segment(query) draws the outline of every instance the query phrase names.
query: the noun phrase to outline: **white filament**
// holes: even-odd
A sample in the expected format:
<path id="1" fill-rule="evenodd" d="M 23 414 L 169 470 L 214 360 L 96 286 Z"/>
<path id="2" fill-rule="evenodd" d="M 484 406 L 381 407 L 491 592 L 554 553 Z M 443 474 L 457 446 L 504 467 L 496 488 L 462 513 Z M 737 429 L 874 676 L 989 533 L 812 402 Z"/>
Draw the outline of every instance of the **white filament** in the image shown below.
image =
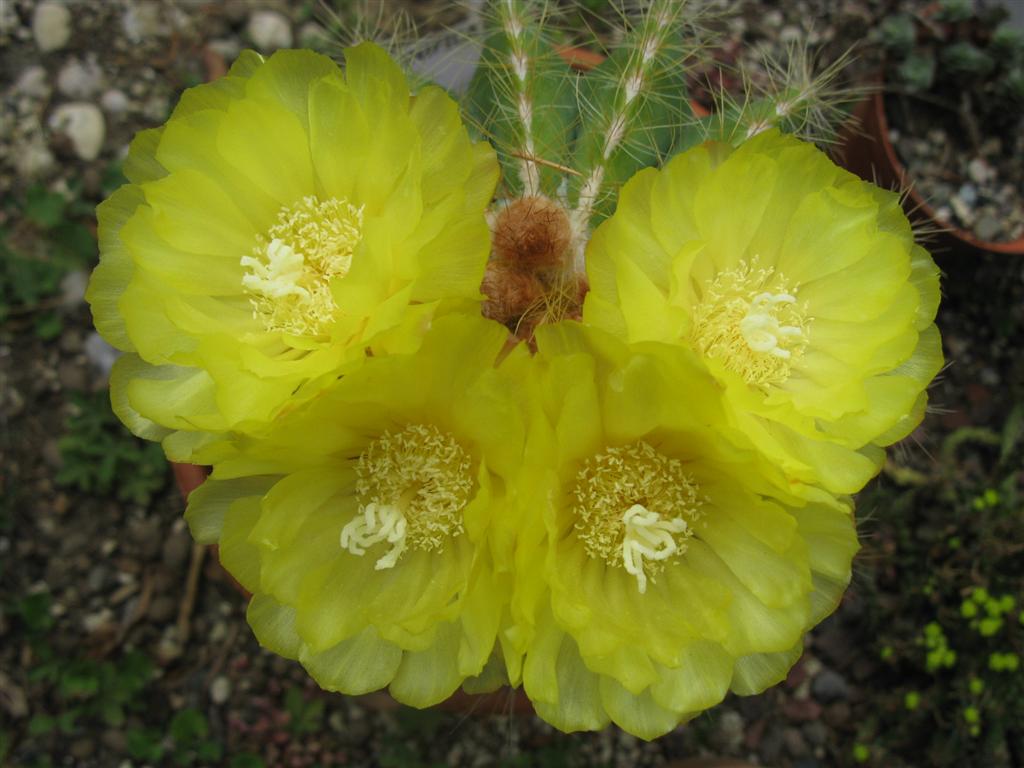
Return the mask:
<path id="1" fill-rule="evenodd" d="M 385 541 L 392 545 L 391 549 L 375 562 L 375 570 L 393 568 L 406 547 L 406 538 L 407 522 L 403 512 L 397 505 L 369 503 L 342 529 L 340 536 L 340 545 L 354 555 L 363 555 L 368 547 L 380 542 Z"/>
<path id="2" fill-rule="evenodd" d="M 685 532 L 688 528 L 687 523 L 682 518 L 664 519 L 656 512 L 647 509 L 639 504 L 634 504 L 623 515 L 625 534 L 622 546 L 623 563 L 625 570 L 636 578 L 638 590 L 641 594 L 646 592 L 647 578 L 644 568 L 644 558 L 655 561 L 664 560 L 675 554 L 679 548 L 672 534 Z"/>

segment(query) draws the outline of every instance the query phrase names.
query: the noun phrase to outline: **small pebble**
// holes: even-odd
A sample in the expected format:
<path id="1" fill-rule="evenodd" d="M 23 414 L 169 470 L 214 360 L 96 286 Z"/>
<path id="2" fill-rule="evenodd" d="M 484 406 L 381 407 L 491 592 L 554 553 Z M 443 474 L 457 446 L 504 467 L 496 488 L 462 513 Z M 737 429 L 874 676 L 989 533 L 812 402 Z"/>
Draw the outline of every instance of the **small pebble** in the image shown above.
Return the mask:
<path id="1" fill-rule="evenodd" d="M 970 184 L 962 184 L 958 191 L 957 195 L 967 206 L 974 206 L 977 201 L 978 196 L 976 187 Z"/>
<path id="2" fill-rule="evenodd" d="M 129 4 L 122 17 L 122 26 L 126 37 L 133 43 L 137 44 L 148 38 L 155 37 L 161 34 L 163 26 L 160 16 L 160 6 L 152 0 L 136 0 Z"/>
<path id="3" fill-rule="evenodd" d="M 66 45 L 71 35 L 71 29 L 72 16 L 65 4 L 54 0 L 45 0 L 36 6 L 33 17 L 32 30 L 36 44 L 40 50 L 45 53 L 61 49 Z"/>
<path id="4" fill-rule="evenodd" d="M 51 90 L 48 81 L 47 71 L 40 65 L 32 65 L 23 70 L 15 83 L 14 89 L 15 93 L 37 99 L 47 98 Z"/>
<path id="5" fill-rule="evenodd" d="M 121 352 L 109 344 L 97 332 L 91 332 L 87 337 L 83 345 L 85 354 L 90 363 L 105 377 L 109 375 L 111 369 Z"/>
<path id="6" fill-rule="evenodd" d="M 236 39 L 227 38 L 223 39 L 217 39 L 208 41 L 206 46 L 223 58 L 228 65 L 237 58 L 241 50 L 241 45 Z"/>
<path id="7" fill-rule="evenodd" d="M 743 743 L 744 733 L 744 722 L 742 716 L 734 710 L 728 709 L 720 709 L 717 731 L 712 735 L 712 740 L 717 748 L 728 753 L 735 753 Z"/>
<path id="8" fill-rule="evenodd" d="M 1001 228 L 999 221 L 989 214 L 986 214 L 979 217 L 973 228 L 974 234 L 979 240 L 988 241 L 994 240 L 1000 232 Z"/>
<path id="9" fill-rule="evenodd" d="M 281 48 L 291 47 L 293 38 L 290 23 L 283 15 L 274 11 L 261 10 L 253 13 L 250 17 L 247 29 L 248 35 L 255 47 L 262 52 L 268 52 Z"/>
<path id="10" fill-rule="evenodd" d="M 188 559 L 191 551 L 191 539 L 189 535 L 185 530 L 172 532 L 164 541 L 162 548 L 162 560 L 169 568 L 178 569 L 184 566 Z"/>
<path id="11" fill-rule="evenodd" d="M 779 30 L 779 42 L 786 45 L 789 45 L 797 42 L 803 38 L 803 34 L 799 27 L 788 25 Z"/>
<path id="12" fill-rule="evenodd" d="M 52 169 L 56 161 L 52 153 L 39 137 L 34 137 L 22 146 L 14 159 L 14 166 L 20 178 L 27 180 L 32 180 L 43 176 Z"/>
<path id="13" fill-rule="evenodd" d="M 177 612 L 177 606 L 175 600 L 168 596 L 160 596 L 152 600 L 147 611 L 147 618 L 156 623 L 163 623 L 173 618 Z"/>
<path id="14" fill-rule="evenodd" d="M 62 389 L 66 391 L 82 391 L 87 389 L 88 385 L 88 378 L 85 371 L 81 365 L 72 360 L 63 360 L 58 364 L 57 375 Z"/>
<path id="15" fill-rule="evenodd" d="M 150 559 L 154 557 L 162 550 L 162 535 L 160 521 L 155 519 L 133 519 L 128 524 L 127 529 L 128 537 L 137 547 L 140 555 L 145 559 Z"/>
<path id="16" fill-rule="evenodd" d="M 116 89 L 109 89 L 103 93 L 100 99 L 100 103 L 103 109 L 110 114 L 115 115 L 120 115 L 127 112 L 130 103 L 128 98 L 123 91 Z"/>
<path id="17" fill-rule="evenodd" d="M 225 676 L 218 676 L 212 682 L 210 688 L 210 696 L 211 700 L 214 704 L 221 705 L 229 700 L 231 692 L 231 683 Z"/>
<path id="18" fill-rule="evenodd" d="M 109 608 L 104 607 L 93 613 L 86 614 L 82 620 L 81 625 L 86 634 L 93 634 L 103 628 L 113 624 L 114 620 L 114 616 L 112 612 Z"/>
<path id="19" fill-rule="evenodd" d="M 809 752 L 808 746 L 800 730 L 790 727 L 783 730 L 783 740 L 787 752 L 793 757 L 801 757 L 806 756 Z"/>
<path id="20" fill-rule="evenodd" d="M 801 731 L 808 742 L 815 746 L 820 746 L 826 743 L 830 735 L 828 729 L 821 720 L 816 720 L 804 724 L 801 728 Z"/>
<path id="21" fill-rule="evenodd" d="M 971 179 L 977 184 L 983 184 L 989 181 L 993 175 L 993 170 L 985 160 L 981 158 L 974 158 L 968 164 L 968 173 Z"/>
<path id="22" fill-rule="evenodd" d="M 74 270 L 69 272 L 62 278 L 60 283 L 61 301 L 62 305 L 69 307 L 76 307 L 84 303 L 85 295 L 89 280 L 89 273 L 84 270 Z"/>
<path id="23" fill-rule="evenodd" d="M 103 73 L 96 61 L 81 62 L 76 59 L 70 59 L 60 70 L 57 77 L 57 88 L 64 95 L 74 99 L 89 99 L 101 90 L 103 83 Z"/>
<path id="24" fill-rule="evenodd" d="M 75 152 L 81 159 L 89 161 L 94 160 L 98 157 L 105 137 L 105 122 L 101 111 L 93 104 L 85 102 L 73 102 L 58 106 L 51 115 L 48 125 L 51 129 L 68 137 Z"/>
<path id="25" fill-rule="evenodd" d="M 21 718 L 26 716 L 29 711 L 27 699 L 23 689 L 19 686 L 5 673 L 0 670 L 0 709 L 5 710 L 12 718 Z"/>
<path id="26" fill-rule="evenodd" d="M 950 206 L 961 224 L 966 228 L 970 228 L 974 222 L 974 211 L 963 199 L 958 196 L 954 196 L 949 199 Z"/>

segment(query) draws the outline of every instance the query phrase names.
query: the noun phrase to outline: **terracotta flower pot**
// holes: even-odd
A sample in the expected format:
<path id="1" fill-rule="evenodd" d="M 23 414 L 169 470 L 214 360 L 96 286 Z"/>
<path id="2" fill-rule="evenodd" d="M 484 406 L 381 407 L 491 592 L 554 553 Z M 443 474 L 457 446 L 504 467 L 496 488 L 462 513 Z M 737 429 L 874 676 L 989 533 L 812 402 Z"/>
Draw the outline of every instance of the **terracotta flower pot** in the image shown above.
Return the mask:
<path id="1" fill-rule="evenodd" d="M 969 231 L 953 227 L 937 218 L 935 210 L 917 191 L 913 178 L 901 162 L 889 137 L 889 125 L 885 110 L 884 93 L 877 91 L 859 104 L 854 113 L 860 128 L 847 130 L 839 159 L 842 165 L 865 180 L 872 181 L 884 188 L 905 190 L 904 207 L 911 219 L 926 225 L 929 231 L 935 232 L 929 244 L 940 267 L 947 273 L 965 272 L 971 269 L 970 257 L 987 254 L 1024 255 L 1024 236 L 1008 242 L 993 242 L 980 240 Z"/>

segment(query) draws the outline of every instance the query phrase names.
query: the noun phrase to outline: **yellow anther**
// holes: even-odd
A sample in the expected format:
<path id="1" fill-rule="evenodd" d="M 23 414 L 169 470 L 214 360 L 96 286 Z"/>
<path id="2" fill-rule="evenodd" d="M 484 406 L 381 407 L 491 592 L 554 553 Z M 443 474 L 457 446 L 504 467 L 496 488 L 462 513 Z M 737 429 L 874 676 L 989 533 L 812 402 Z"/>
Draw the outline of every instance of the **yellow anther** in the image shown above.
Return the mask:
<path id="1" fill-rule="evenodd" d="M 362 208 L 355 207 L 346 200 L 333 198 L 323 201 L 314 196 L 307 196 L 294 205 L 282 208 L 274 225 L 257 242 L 252 254 L 241 256 L 240 263 L 245 269 L 241 284 L 249 296 L 254 318 L 261 321 L 266 330 L 306 336 L 316 336 L 327 333 L 337 310 L 330 288 L 331 280 L 348 274 L 354 252 L 362 237 Z"/>
<path id="2" fill-rule="evenodd" d="M 708 357 L 721 360 L 726 368 L 740 375 L 747 383 L 757 386 L 781 384 L 789 377 L 791 364 L 807 345 L 809 322 L 797 300 L 796 290 L 786 288 L 784 278 L 772 269 L 758 268 L 756 257 L 751 264 L 744 263 L 735 269 L 721 272 L 706 284 L 700 302 L 695 309 L 692 337 L 695 347 Z"/>
<path id="3" fill-rule="evenodd" d="M 370 444 L 356 462 L 358 511 L 341 531 L 340 546 L 354 555 L 362 556 L 370 546 L 386 542 L 392 546 L 374 565 L 379 570 L 394 567 L 407 548 L 429 551 L 442 551 L 449 538 L 459 535 L 463 531 L 462 511 L 471 498 L 474 485 L 469 456 L 452 436 L 431 426 L 413 424 L 396 433 L 387 432 Z"/>
<path id="4" fill-rule="evenodd" d="M 574 493 L 575 530 L 589 556 L 604 560 L 608 565 L 622 568 L 637 579 L 638 592 L 644 593 L 648 582 L 672 558 L 685 552 L 692 531 L 691 524 L 701 516 L 701 503 L 696 484 L 684 471 L 681 461 L 662 455 L 648 443 L 642 441 L 626 446 L 612 447 L 590 458 L 578 473 Z"/>

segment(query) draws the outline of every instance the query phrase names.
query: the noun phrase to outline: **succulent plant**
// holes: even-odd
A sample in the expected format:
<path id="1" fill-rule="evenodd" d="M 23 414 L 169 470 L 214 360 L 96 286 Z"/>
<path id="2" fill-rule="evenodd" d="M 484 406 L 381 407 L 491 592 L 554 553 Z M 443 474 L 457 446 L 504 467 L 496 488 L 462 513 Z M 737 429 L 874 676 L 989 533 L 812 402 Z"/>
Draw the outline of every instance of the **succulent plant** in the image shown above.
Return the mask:
<path id="1" fill-rule="evenodd" d="M 976 126 L 989 126 L 993 132 L 1020 130 L 1024 122 L 1020 108 L 1021 84 L 1021 66 L 1024 61 L 1024 33 L 1004 23 L 1008 11 L 1001 7 L 980 6 L 973 0 L 942 0 L 937 7 L 931 7 L 916 18 L 906 14 L 894 14 L 885 18 L 880 26 L 879 37 L 889 57 L 890 83 L 900 86 L 911 95 L 920 96 L 935 104 L 945 104 L 959 113 L 969 136 L 977 136 Z"/>

